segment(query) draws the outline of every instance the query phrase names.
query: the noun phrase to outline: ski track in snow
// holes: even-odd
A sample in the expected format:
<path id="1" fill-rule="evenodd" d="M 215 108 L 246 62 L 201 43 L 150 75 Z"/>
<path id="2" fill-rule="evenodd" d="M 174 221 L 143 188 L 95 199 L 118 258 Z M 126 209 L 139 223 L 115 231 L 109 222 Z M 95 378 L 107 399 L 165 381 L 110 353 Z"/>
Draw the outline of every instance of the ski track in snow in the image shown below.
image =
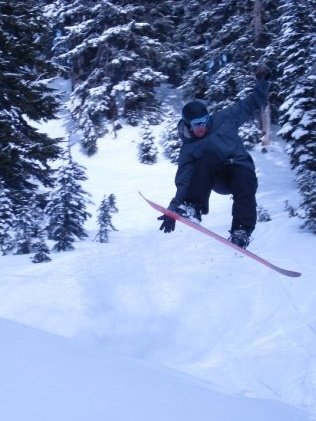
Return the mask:
<path id="1" fill-rule="evenodd" d="M 52 254 L 52 262 L 38 265 L 31 264 L 28 256 L 12 256 L 0 257 L 2 265 L 0 287 L 1 301 L 0 316 L 51 332 L 91 342 L 120 354 L 139 358 L 188 373 L 212 383 L 230 392 L 252 397 L 276 399 L 316 413 L 316 319 L 315 312 L 316 294 L 314 253 L 316 240 L 314 235 L 299 230 L 300 222 L 297 218 L 288 218 L 284 210 L 285 199 L 296 206 L 299 199 L 281 142 L 276 139 L 267 155 L 255 150 L 252 154 L 255 160 L 259 179 L 258 204 L 268 209 L 273 221 L 258 224 L 249 250 L 285 268 L 300 271 L 304 274 L 298 279 L 286 278 L 244 257 L 211 239 L 178 223 L 174 233 L 167 235 L 159 231 L 158 215 L 140 198 L 138 191 L 161 205 L 167 205 L 175 192 L 173 183 L 176 167 L 165 160 L 160 153 L 158 163 L 153 166 L 137 163 L 138 128 L 122 128 L 115 140 L 110 134 L 100 141 L 98 155 L 86 159 L 75 145 L 74 157 L 87 168 L 88 179 L 83 188 L 91 193 L 94 203 L 89 209 L 94 216 L 86 223 L 90 239 L 75 244 L 76 250 L 66 253 Z M 94 241 L 96 230 L 96 209 L 104 195 L 115 194 L 119 213 L 113 216 L 113 224 L 119 230 L 110 234 L 110 244 L 100 244 Z M 211 211 L 202 224 L 227 237 L 232 203 L 229 196 L 211 196 Z M 64 129 L 57 120 L 54 135 L 60 136 Z M 155 133 L 157 138 L 162 127 L 157 127 Z"/>

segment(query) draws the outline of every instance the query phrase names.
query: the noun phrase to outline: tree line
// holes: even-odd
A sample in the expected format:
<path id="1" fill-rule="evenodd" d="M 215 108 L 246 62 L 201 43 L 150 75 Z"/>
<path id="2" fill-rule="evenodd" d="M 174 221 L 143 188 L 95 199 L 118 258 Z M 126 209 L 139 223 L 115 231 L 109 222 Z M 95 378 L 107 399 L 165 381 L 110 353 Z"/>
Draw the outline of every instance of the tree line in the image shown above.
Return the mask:
<path id="1" fill-rule="evenodd" d="M 149 0 L 135 1 L 80 0 L 28 1 L 0 0 L 0 214 L 0 242 L 2 249 L 19 249 L 17 242 L 29 229 L 22 224 L 29 213 L 42 215 L 47 220 L 54 201 L 53 194 L 60 185 L 61 176 L 52 163 L 59 161 L 75 164 L 68 152 L 68 140 L 52 138 L 36 129 L 35 123 L 55 118 L 59 109 L 60 99 L 49 83 L 54 77 L 62 76 L 71 80 L 72 90 L 67 106 L 81 135 L 82 150 L 89 156 L 97 152 L 97 140 L 108 131 L 123 124 L 139 125 L 145 119 L 150 126 L 170 118 L 155 94 L 157 88 L 167 82 L 181 91 L 184 99 L 199 98 L 205 100 L 211 111 L 215 111 L 245 95 L 253 83 L 253 72 L 257 64 L 264 62 L 272 69 L 272 81 L 269 107 L 258 118 L 265 143 L 269 142 L 269 119 L 280 126 L 279 134 L 284 138 L 302 198 L 298 213 L 303 219 L 303 226 L 316 233 L 316 187 L 315 34 L 315 0 L 267 0 L 161 1 L 154 5 Z M 51 235 L 51 230 L 46 227 L 40 236 Z M 81 225 L 88 216 L 84 214 L 78 217 Z M 73 171 L 73 177 L 84 177 L 79 171 Z M 252 126 L 247 129 L 245 136 L 256 129 Z"/>

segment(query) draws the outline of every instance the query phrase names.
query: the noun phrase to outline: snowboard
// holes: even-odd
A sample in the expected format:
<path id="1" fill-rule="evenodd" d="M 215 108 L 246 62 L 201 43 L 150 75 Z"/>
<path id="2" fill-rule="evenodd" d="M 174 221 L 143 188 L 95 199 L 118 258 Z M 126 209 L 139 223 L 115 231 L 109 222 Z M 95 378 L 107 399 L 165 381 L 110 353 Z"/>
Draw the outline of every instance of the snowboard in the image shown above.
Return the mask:
<path id="1" fill-rule="evenodd" d="M 295 271 L 284 269 L 278 266 L 247 250 L 239 247 L 223 237 L 208 229 L 183 217 L 175 212 L 172 211 L 160 205 L 153 202 L 145 197 L 139 192 L 141 196 L 151 207 L 160 212 L 208 236 L 233 249 L 240 254 L 244 255 L 283 275 L 290 277 L 297 277 L 301 276 L 301 273 Z"/>

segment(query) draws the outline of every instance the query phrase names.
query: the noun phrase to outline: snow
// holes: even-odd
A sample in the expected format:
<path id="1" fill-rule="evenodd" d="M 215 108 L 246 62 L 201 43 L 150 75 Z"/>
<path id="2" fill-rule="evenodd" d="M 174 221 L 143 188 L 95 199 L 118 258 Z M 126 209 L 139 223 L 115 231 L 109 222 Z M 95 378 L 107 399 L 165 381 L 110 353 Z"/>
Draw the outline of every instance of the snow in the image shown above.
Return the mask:
<path id="1" fill-rule="evenodd" d="M 294 99 L 292 98 L 290 98 L 285 101 L 284 102 L 280 107 L 280 111 L 285 111 L 289 109 L 293 104 L 294 103 Z"/>
<path id="2" fill-rule="evenodd" d="M 303 116 L 300 121 L 300 125 L 302 125 L 304 127 L 308 128 L 312 126 L 314 121 L 314 116 L 312 112 L 305 112 Z"/>
<path id="3" fill-rule="evenodd" d="M 293 131 L 292 136 L 293 138 L 297 140 L 300 139 L 305 136 L 309 134 L 310 132 L 300 127 L 299 127 Z"/>
<path id="4" fill-rule="evenodd" d="M 75 342 L 29 328 L 0 318 L 0 329 L 2 341 L 0 352 L 1 384 L 0 388 L 1 410 L 2 419 L 7 421 L 26 420 L 34 420 L 85 421 L 89 420 L 100 421 L 106 419 L 113 421 L 167 420 L 180 421 L 193 420 L 206 421 L 218 419 L 222 421 L 253 419 L 257 421 L 275 420 L 300 421 L 307 420 L 302 413 L 276 402 L 228 396 L 211 389 L 208 385 L 176 372 L 161 368 L 153 367 L 143 362 L 113 355 L 83 346 Z"/>
<path id="5" fill-rule="evenodd" d="M 289 117 L 289 121 L 293 121 L 296 120 L 296 121 L 302 117 L 304 112 L 302 109 L 297 109 L 293 108 L 295 109 L 291 111 L 289 111 L 290 115 Z"/>
<path id="6" fill-rule="evenodd" d="M 1 419 L 8 421 L 103 420 L 156 421 L 304 421 L 316 419 L 316 331 L 315 236 L 300 229 L 301 221 L 297 218 L 289 218 L 284 209 L 286 200 L 295 208 L 300 200 L 282 140 L 275 138 L 266 155 L 255 149 L 252 154 L 256 163 L 259 181 L 258 204 L 268 210 L 272 220 L 258 225 L 249 250 L 283 267 L 302 272 L 302 278 L 287 278 L 178 223 L 173 234 L 163 234 L 159 229 L 158 214 L 143 201 L 138 192 L 163 205 L 167 206 L 175 191 L 173 182 L 176 166 L 166 161 L 160 152 L 157 164 L 147 166 L 137 161 L 137 146 L 140 139 L 139 128 L 125 126 L 115 137 L 110 133 L 98 142 L 98 154 L 89 158 L 82 155 L 78 145 L 72 146 L 75 160 L 86 167 L 88 178 L 82 187 L 92 195 L 93 202 L 87 210 L 94 216 L 87 221 L 88 239 L 77 243 L 75 251 L 49 254 L 53 261 L 34 265 L 28 256 L 1 256 L 0 296 L 1 366 L 0 407 Z M 110 234 L 110 243 L 102 244 L 94 241 L 97 232 L 96 212 L 103 196 L 115 193 L 119 212 L 113 216 L 113 224 L 119 231 Z M 231 202 L 229 196 L 211 195 L 211 213 L 203 219 L 203 225 L 226 237 L 230 222 Z M 69 119 L 63 110 L 62 119 L 48 122 L 42 129 L 58 137 L 69 127 Z M 162 124 L 154 128 L 157 143 L 163 128 Z"/>
<path id="7" fill-rule="evenodd" d="M 288 123 L 290 122 L 287 123 L 276 133 L 280 136 L 289 134 L 293 131 L 293 127 L 292 123 Z"/>

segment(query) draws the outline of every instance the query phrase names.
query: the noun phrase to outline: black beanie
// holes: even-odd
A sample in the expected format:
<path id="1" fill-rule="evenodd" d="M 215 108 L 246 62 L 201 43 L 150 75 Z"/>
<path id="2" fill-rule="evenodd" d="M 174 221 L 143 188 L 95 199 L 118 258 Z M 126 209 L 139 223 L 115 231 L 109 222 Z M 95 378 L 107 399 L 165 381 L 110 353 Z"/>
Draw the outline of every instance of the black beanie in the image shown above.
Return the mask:
<path id="1" fill-rule="evenodd" d="M 207 115 L 208 115 L 208 111 L 206 107 L 202 102 L 198 101 L 192 101 L 190 102 L 189 102 L 183 107 L 182 112 L 182 116 L 185 122 L 188 124 L 194 119 L 203 117 Z"/>

